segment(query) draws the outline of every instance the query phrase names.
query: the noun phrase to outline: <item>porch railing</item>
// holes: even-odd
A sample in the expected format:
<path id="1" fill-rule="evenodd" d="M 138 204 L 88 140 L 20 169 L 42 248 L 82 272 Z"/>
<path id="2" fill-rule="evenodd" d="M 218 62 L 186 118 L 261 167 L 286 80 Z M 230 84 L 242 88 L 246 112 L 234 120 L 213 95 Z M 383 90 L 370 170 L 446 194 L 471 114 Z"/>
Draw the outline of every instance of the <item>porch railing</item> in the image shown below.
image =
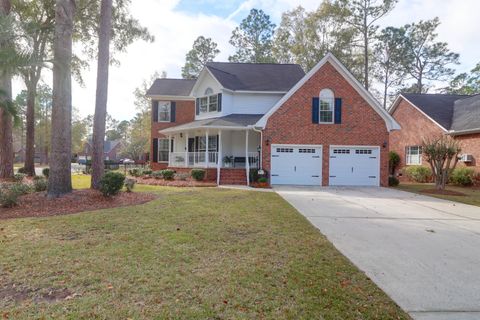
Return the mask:
<path id="1" fill-rule="evenodd" d="M 208 167 L 212 168 L 217 167 L 218 159 L 218 152 L 208 152 L 207 156 L 205 152 L 199 151 L 201 152 L 171 152 L 169 155 L 169 166 L 174 167 Z M 247 159 L 244 155 L 240 156 L 230 156 L 226 155 L 231 159 L 227 164 L 225 161 L 225 156 L 221 161 L 221 167 L 240 168 L 246 168 L 246 163 Z M 248 155 L 249 167 L 252 169 L 260 169 L 259 152 L 249 152 Z M 208 155 L 208 164 L 205 160 Z"/>

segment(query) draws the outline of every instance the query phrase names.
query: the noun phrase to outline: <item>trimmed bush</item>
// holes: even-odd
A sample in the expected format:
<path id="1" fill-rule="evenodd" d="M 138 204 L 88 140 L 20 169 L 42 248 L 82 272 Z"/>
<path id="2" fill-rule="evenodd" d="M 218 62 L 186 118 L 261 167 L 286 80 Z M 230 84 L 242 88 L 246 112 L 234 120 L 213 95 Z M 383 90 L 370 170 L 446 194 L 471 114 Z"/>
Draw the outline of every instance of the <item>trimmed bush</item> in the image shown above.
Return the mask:
<path id="1" fill-rule="evenodd" d="M 125 179 L 125 183 L 124 184 L 127 192 L 132 192 L 136 183 L 137 182 L 133 179 Z"/>
<path id="2" fill-rule="evenodd" d="M 21 174 L 26 174 L 27 173 L 25 168 L 24 167 L 20 167 L 17 172 Z"/>
<path id="3" fill-rule="evenodd" d="M 39 192 L 46 191 L 48 186 L 48 183 L 46 179 L 42 177 L 39 177 L 39 179 L 34 179 L 34 183 L 33 184 L 35 192 Z"/>
<path id="4" fill-rule="evenodd" d="M 197 181 L 201 181 L 204 180 L 206 173 L 207 172 L 203 169 L 192 169 L 191 172 L 191 177 Z"/>
<path id="5" fill-rule="evenodd" d="M 4 208 L 11 208 L 17 205 L 18 205 L 18 198 L 21 194 L 9 188 L 3 188 L 5 189 L 0 189 L 0 206 Z"/>
<path id="6" fill-rule="evenodd" d="M 44 175 L 47 179 L 49 176 L 50 169 L 47 167 L 48 168 L 44 168 L 42 171 L 43 177 Z"/>
<path id="7" fill-rule="evenodd" d="M 113 196 L 114 195 L 118 194 L 123 187 L 124 185 L 125 177 L 122 173 L 118 172 L 111 171 L 111 172 L 106 173 L 102 178 L 100 182 L 100 190 L 105 197 Z"/>
<path id="8" fill-rule="evenodd" d="M 261 183 L 267 183 L 268 181 L 269 180 L 265 177 L 260 177 L 259 179 L 258 177 L 258 182 Z"/>
<path id="9" fill-rule="evenodd" d="M 395 177 L 391 176 L 390 175 L 388 182 L 389 186 L 394 187 L 398 186 L 400 182 L 398 181 L 400 180 Z"/>
<path id="10" fill-rule="evenodd" d="M 10 185 L 8 189 L 20 195 L 24 195 L 29 193 L 33 190 L 32 189 L 28 184 L 23 184 L 25 183 L 18 182 L 11 185 Z"/>
<path id="11" fill-rule="evenodd" d="M 186 181 L 190 175 L 187 173 L 179 173 L 174 176 L 179 180 L 184 181 Z"/>
<path id="12" fill-rule="evenodd" d="M 153 171 L 150 169 L 144 169 L 142 173 L 144 174 L 142 175 L 151 175 Z"/>
<path id="13" fill-rule="evenodd" d="M 432 172 L 430 168 L 422 166 L 410 166 L 405 169 L 406 174 L 409 179 L 415 182 L 424 183 L 429 182 L 432 176 Z"/>
<path id="14" fill-rule="evenodd" d="M 128 171 L 131 176 L 135 177 L 139 177 L 143 175 L 143 169 L 139 168 L 133 168 Z"/>
<path id="15" fill-rule="evenodd" d="M 22 182 L 26 176 L 26 174 L 22 173 L 17 173 L 16 175 L 15 173 L 13 178 L 15 182 Z"/>
<path id="16" fill-rule="evenodd" d="M 473 185 L 475 176 L 475 173 L 473 169 L 469 168 L 457 168 L 451 173 L 450 180 L 451 182 L 457 185 L 465 186 L 469 186 Z"/>
<path id="17" fill-rule="evenodd" d="M 400 163 L 401 161 L 399 154 L 394 151 L 390 151 L 389 154 L 389 170 L 390 174 L 394 174 L 396 169 Z"/>
<path id="18" fill-rule="evenodd" d="M 151 175 L 153 177 L 156 179 L 161 179 L 163 177 L 163 173 L 161 169 L 160 171 L 153 171 Z"/>
<path id="19" fill-rule="evenodd" d="M 164 169 L 166 170 L 162 170 L 162 175 L 165 180 L 172 180 L 174 179 L 175 171 L 170 169 Z"/>

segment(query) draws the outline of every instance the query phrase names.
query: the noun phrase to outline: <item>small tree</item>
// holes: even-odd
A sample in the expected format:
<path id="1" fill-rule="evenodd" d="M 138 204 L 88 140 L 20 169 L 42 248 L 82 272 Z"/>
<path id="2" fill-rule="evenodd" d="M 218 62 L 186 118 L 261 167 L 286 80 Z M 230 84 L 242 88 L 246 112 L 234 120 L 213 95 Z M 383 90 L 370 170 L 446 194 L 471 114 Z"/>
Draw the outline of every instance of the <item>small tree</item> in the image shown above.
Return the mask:
<path id="1" fill-rule="evenodd" d="M 423 145 L 423 153 L 427 161 L 431 167 L 437 190 L 444 190 L 447 182 L 451 173 L 455 168 L 458 162 L 458 158 L 461 151 L 458 141 L 449 136 L 441 136 L 443 137 L 424 140 Z"/>
<path id="2" fill-rule="evenodd" d="M 389 154 L 389 167 L 390 175 L 393 176 L 394 176 L 396 168 L 397 168 L 400 163 L 401 160 L 399 154 L 394 151 L 390 151 Z"/>

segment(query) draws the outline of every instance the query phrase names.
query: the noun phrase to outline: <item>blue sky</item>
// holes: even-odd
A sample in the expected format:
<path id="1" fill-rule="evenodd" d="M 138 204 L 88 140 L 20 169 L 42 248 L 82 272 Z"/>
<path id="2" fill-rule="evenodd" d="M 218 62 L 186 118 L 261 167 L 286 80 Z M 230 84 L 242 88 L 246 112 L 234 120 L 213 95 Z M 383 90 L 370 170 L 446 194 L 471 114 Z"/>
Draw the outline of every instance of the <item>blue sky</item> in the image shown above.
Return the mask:
<path id="1" fill-rule="evenodd" d="M 182 0 L 176 5 L 175 10 L 179 11 L 186 12 L 193 15 L 200 13 L 208 15 L 214 15 L 222 17 L 227 17 L 237 9 L 245 1 L 239 0 L 222 1 L 208 0 Z"/>

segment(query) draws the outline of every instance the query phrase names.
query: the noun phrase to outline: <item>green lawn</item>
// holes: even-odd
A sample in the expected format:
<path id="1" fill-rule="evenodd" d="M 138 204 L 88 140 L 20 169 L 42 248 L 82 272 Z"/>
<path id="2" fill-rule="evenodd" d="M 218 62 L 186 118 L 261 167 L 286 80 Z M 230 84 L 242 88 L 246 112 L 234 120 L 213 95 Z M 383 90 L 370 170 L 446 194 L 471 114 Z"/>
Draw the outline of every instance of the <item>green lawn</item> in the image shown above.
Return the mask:
<path id="1" fill-rule="evenodd" d="M 448 195 L 426 194 L 422 193 L 422 194 L 442 199 L 450 200 L 472 205 L 480 206 L 480 189 L 476 188 L 461 187 L 455 186 L 447 186 L 445 189 L 463 193 L 467 196 L 454 196 Z M 401 183 L 397 188 L 405 191 L 416 193 L 421 193 L 422 190 L 429 189 L 433 189 L 436 187 L 432 184 L 405 183 Z"/>
<path id="2" fill-rule="evenodd" d="M 13 319 L 410 319 L 387 296 L 333 247 L 325 238 L 288 204 L 274 193 L 255 192 L 210 188 L 185 189 L 138 186 L 137 191 L 158 192 L 159 199 L 144 205 L 47 218 L 35 218 L 0 221 L 0 310 Z M 24 296 L 15 303 L 1 296 L 14 285 L 17 291 L 24 291 Z M 63 293 L 61 300 L 47 299 L 48 292 Z"/>

